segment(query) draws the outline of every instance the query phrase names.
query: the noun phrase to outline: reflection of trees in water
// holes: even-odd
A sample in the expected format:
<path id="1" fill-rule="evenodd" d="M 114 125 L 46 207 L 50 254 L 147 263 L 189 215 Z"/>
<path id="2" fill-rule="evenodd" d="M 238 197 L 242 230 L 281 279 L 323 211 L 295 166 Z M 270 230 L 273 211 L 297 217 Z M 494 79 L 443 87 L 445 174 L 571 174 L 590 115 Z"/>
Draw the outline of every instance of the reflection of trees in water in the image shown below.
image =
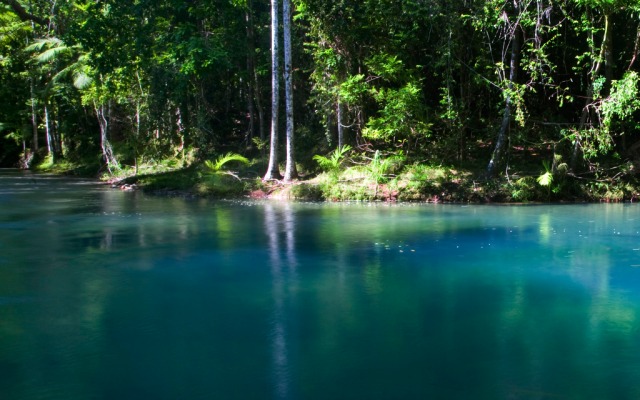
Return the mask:
<path id="1" fill-rule="evenodd" d="M 171 246 L 173 257 L 189 254 L 189 250 L 194 238 L 199 236 L 203 231 L 217 232 L 216 244 L 231 247 L 228 238 L 232 236 L 228 228 L 233 216 L 218 207 L 208 211 L 207 218 L 199 218 L 200 209 L 193 204 L 180 198 L 160 198 L 149 197 L 139 192 L 123 192 L 115 190 L 106 190 L 99 193 L 94 207 L 86 217 L 76 221 L 77 230 L 80 234 L 72 238 L 80 250 L 88 254 L 110 253 L 110 260 L 124 259 L 128 264 L 135 263 L 135 268 L 144 269 L 152 268 L 154 259 L 160 253 L 154 252 L 141 252 L 137 250 L 148 248 L 162 249 Z M 126 257 L 132 250 L 137 257 Z M 212 223 L 216 226 L 206 226 Z"/>
<path id="2" fill-rule="evenodd" d="M 273 297 L 273 318 L 270 336 L 272 350 L 273 376 L 275 383 L 275 394 L 277 398 L 282 399 L 293 397 L 291 385 L 292 381 L 291 348 L 292 309 L 295 305 L 295 291 L 297 284 L 297 264 L 295 244 L 295 218 L 291 204 L 276 205 L 272 204 L 265 204 L 264 209 L 265 232 L 268 238 L 269 262 L 271 270 Z"/>

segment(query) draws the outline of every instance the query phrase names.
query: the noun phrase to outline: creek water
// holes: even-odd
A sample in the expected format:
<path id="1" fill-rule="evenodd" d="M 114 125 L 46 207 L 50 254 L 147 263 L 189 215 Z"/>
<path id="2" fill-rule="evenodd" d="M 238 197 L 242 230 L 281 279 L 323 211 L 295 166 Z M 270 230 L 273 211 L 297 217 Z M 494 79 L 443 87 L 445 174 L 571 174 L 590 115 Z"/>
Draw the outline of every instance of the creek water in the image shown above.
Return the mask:
<path id="1" fill-rule="evenodd" d="M 63 399 L 629 399 L 640 399 L 640 209 L 637 204 L 496 206 L 466 205 L 315 204 L 208 200 L 149 196 L 139 192 L 122 192 L 90 181 L 0 170 L 0 400 Z"/>

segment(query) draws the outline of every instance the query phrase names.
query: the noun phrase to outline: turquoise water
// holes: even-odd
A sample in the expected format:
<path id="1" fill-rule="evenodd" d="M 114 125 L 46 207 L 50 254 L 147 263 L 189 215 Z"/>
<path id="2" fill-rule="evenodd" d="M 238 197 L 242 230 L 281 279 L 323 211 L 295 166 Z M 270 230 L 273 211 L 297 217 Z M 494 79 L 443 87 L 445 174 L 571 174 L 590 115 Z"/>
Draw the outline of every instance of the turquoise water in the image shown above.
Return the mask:
<path id="1" fill-rule="evenodd" d="M 292 204 L 151 197 L 137 192 L 123 192 L 86 181 L 0 171 L 0 400 L 154 399 L 640 399 L 640 209 L 637 204 L 501 206 L 323 204 Z"/>

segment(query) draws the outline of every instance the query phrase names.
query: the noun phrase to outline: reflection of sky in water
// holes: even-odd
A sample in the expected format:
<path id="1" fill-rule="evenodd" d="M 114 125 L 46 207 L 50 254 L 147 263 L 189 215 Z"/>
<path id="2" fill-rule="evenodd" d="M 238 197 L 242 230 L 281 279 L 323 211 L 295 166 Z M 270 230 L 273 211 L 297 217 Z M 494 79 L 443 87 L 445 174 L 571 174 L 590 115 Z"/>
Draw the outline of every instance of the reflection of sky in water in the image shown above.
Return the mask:
<path id="1" fill-rule="evenodd" d="M 640 398 L 640 212 L 636 205 L 491 206 L 347 204 L 287 204 L 263 202 L 217 202 L 156 197 L 110 189 L 82 181 L 48 177 L 34 182 L 0 176 L 0 383 L 9 399 L 162 398 L 318 398 L 552 398 L 611 399 Z"/>

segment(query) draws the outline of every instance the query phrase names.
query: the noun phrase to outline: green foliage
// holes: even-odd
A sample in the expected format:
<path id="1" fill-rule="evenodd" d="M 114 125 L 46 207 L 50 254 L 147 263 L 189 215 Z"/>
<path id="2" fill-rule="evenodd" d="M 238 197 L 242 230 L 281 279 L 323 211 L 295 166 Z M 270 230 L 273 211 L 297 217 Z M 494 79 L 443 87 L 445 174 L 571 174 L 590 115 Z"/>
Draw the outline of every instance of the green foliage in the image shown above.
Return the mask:
<path id="1" fill-rule="evenodd" d="M 385 158 L 381 158 L 379 150 L 376 150 L 374 156 L 365 168 L 368 174 L 369 178 L 377 184 L 383 183 L 388 180 L 389 174 L 397 170 L 404 163 L 405 159 L 403 156 L 393 156 Z"/>
<path id="2" fill-rule="evenodd" d="M 361 100 L 363 96 L 367 93 L 367 87 L 364 74 L 357 74 L 348 77 L 340 84 L 339 88 L 339 92 L 340 100 L 345 104 L 354 104 Z"/>
<path id="3" fill-rule="evenodd" d="M 416 82 L 411 82 L 398 89 L 384 88 L 372 90 L 375 100 L 382 106 L 377 117 L 370 118 L 362 134 L 367 139 L 386 142 L 394 142 L 419 138 L 428 138 L 431 124 L 425 121 L 426 111 L 424 107 L 424 103 L 421 99 L 421 90 Z"/>
<path id="4" fill-rule="evenodd" d="M 246 192 L 247 188 L 246 184 L 242 181 L 228 174 L 215 174 L 209 175 L 206 180 L 197 183 L 195 189 L 197 194 L 218 197 L 236 197 Z"/>
<path id="5" fill-rule="evenodd" d="M 322 169 L 326 171 L 335 179 L 339 173 L 345 159 L 345 154 L 351 150 L 351 146 L 345 144 L 343 147 L 337 148 L 331 153 L 329 157 L 324 156 L 320 155 L 315 155 L 313 158 L 319 165 Z"/>
<path id="6" fill-rule="evenodd" d="M 307 169 L 315 163 L 326 172 L 318 178 L 357 182 L 357 190 L 335 187 L 335 197 L 384 198 L 384 190 L 411 189 L 413 198 L 452 192 L 457 184 L 470 194 L 468 182 L 429 166 L 389 167 L 395 153 L 433 165 L 478 166 L 489 160 L 506 110 L 510 132 L 505 158 L 516 175 L 550 155 L 545 143 L 558 143 L 561 152 L 584 178 L 607 179 L 603 165 L 618 178 L 631 179 L 634 172 L 618 166 L 637 157 L 633 145 L 640 136 L 636 39 L 640 6 L 629 0 L 513 1 L 345 1 L 298 0 L 294 20 L 296 154 Z M 115 160 L 123 166 L 118 175 L 175 169 L 220 150 L 241 151 L 253 143 L 261 151 L 269 145 L 256 137 L 267 124 L 270 79 L 269 10 L 264 3 L 241 0 L 183 3 L 166 1 L 80 1 L 33 3 L 31 12 L 47 24 L 22 20 L 6 5 L 0 15 L 0 120 L 7 125 L 2 158 L 13 165 L 24 145 L 29 153 L 37 138 L 44 158 L 48 132 L 53 145 L 51 161 L 98 164 L 111 143 Z M 534 178 L 506 185 L 499 174 L 491 185 L 495 193 L 505 189 L 508 198 L 543 198 L 544 191 L 561 193 L 568 178 L 557 166 L 537 184 Z M 374 158 L 360 158 L 361 167 L 345 168 L 346 151 L 313 157 L 319 150 L 331 145 L 339 131 L 345 143 L 356 143 Z M 204 175 L 215 175 L 224 168 L 211 160 Z M 590 171 L 578 171 L 582 165 L 576 155 L 590 162 Z M 606 41 L 615 37 L 615 47 Z"/>
<path id="7" fill-rule="evenodd" d="M 398 76 L 400 74 L 404 72 L 404 68 L 403 63 L 398 56 L 385 53 L 379 53 L 372 56 L 365 62 L 372 74 L 386 80 L 395 80 Z"/>
<path id="8" fill-rule="evenodd" d="M 322 200 L 324 196 L 322 189 L 319 185 L 307 183 L 301 183 L 291 186 L 291 195 L 295 200 L 317 201 Z"/>
<path id="9" fill-rule="evenodd" d="M 263 140 L 259 137 L 254 137 L 253 136 L 252 141 L 256 147 L 259 151 L 262 151 L 268 148 L 269 144 L 269 141 L 265 139 L 266 140 Z"/>
<path id="10" fill-rule="evenodd" d="M 534 199 L 536 195 L 535 191 L 536 189 L 534 185 L 536 183 L 532 177 L 523 177 L 518 179 L 512 184 L 511 189 L 511 196 L 514 200 L 519 201 L 529 201 Z"/>
<path id="11" fill-rule="evenodd" d="M 154 173 L 136 176 L 125 180 L 126 183 L 135 183 L 142 187 L 145 191 L 161 192 L 166 191 L 187 191 L 192 189 L 198 184 L 200 177 L 195 168 L 185 168 L 182 169 L 158 173 Z"/>
<path id="12" fill-rule="evenodd" d="M 545 169 L 545 172 L 538 176 L 536 180 L 540 186 L 550 187 L 553 183 L 554 178 L 552 172 L 550 169 L 548 161 L 544 160 L 546 161 L 543 161 L 543 165 Z"/>
<path id="13" fill-rule="evenodd" d="M 217 158 L 215 162 L 208 160 L 205 161 L 204 164 L 206 168 L 206 172 L 210 174 L 216 174 L 221 173 L 223 168 L 227 163 L 234 162 L 238 162 L 242 164 L 249 164 L 249 160 L 245 157 L 241 155 L 233 153 L 228 153 Z"/>
<path id="14" fill-rule="evenodd" d="M 640 109 L 640 99 L 638 95 L 638 86 L 640 79 L 638 73 L 634 71 L 627 71 L 622 79 L 612 82 L 610 93 L 608 97 L 602 100 L 600 111 L 602 115 L 602 123 L 603 127 L 607 132 L 611 130 L 616 119 L 622 121 L 631 117 L 634 113 Z"/>

